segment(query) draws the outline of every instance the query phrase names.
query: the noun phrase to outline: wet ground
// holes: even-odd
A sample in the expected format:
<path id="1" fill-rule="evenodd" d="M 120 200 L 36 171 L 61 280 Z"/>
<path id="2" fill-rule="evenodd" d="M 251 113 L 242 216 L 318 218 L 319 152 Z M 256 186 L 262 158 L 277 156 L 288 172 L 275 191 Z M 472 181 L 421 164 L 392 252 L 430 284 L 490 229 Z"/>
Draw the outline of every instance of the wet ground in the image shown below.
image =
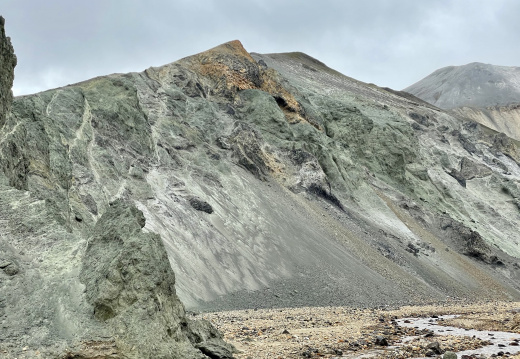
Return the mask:
<path id="1" fill-rule="evenodd" d="M 432 357 L 441 357 L 448 351 L 458 353 L 460 358 L 464 355 L 475 357 L 491 357 L 496 356 L 520 359 L 519 349 L 520 327 L 520 303 L 495 302 L 476 304 L 453 303 L 444 305 L 412 306 L 399 308 L 365 309 L 342 307 L 315 307 L 247 310 L 207 313 L 199 315 L 210 320 L 224 333 L 226 340 L 235 345 L 239 351 L 235 356 L 238 359 L 275 358 L 366 358 L 397 359 Z"/>
<path id="2" fill-rule="evenodd" d="M 446 316 L 440 316 L 421 318 L 405 318 L 397 320 L 398 325 L 407 328 L 414 328 L 420 330 L 428 330 L 435 336 L 441 337 L 445 335 L 477 338 L 489 344 L 477 349 L 467 350 L 455 353 L 460 357 L 464 355 L 476 357 L 483 355 L 487 357 L 496 356 L 513 355 L 520 352 L 520 334 L 501 331 L 479 330 L 455 327 L 445 325 L 446 320 L 453 319 L 460 316 L 456 315 L 450 315 Z"/>

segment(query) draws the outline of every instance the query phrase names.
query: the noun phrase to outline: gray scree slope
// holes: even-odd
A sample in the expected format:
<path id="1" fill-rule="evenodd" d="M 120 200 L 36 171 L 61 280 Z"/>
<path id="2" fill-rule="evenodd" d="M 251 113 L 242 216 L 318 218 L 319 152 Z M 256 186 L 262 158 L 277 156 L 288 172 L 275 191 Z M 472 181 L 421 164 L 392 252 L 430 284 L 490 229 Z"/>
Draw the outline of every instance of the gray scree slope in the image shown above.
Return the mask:
<path id="1" fill-rule="evenodd" d="M 66 344 L 101 327 L 109 337 L 143 313 L 135 300 L 180 316 L 178 303 L 164 303 L 173 290 L 154 269 L 149 274 L 157 286 L 141 291 L 132 284 L 149 272 L 137 265 L 132 267 L 125 287 L 126 250 L 143 248 L 157 259 L 150 267 L 166 270 L 158 239 L 159 234 L 175 276 L 176 293 L 189 309 L 211 309 L 340 304 L 366 306 L 443 301 L 452 296 L 474 300 L 519 298 L 519 236 L 516 226 L 520 217 L 520 152 L 517 141 L 471 121 L 463 121 L 406 94 L 394 93 L 344 76 L 302 53 L 250 55 L 237 40 L 143 73 L 115 74 L 13 100 L 13 111 L 0 131 L 1 197 L 2 242 L 20 269 L 18 275 L 2 277 L 2 292 L 26 293 L 23 302 L 2 296 L 4 337 L 14 342 L 24 340 L 34 348 L 57 336 Z M 167 334 L 173 338 L 184 335 L 193 344 L 195 328 L 183 332 L 182 318 Z M 99 246 L 105 243 L 112 253 L 110 262 Z M 37 333 L 32 342 L 20 335 L 21 331 Z M 158 323 L 165 323 L 163 314 L 151 309 Z M 40 322 L 24 319 L 24 312 L 42 318 Z M 216 353 L 222 346 L 206 344 Z M 109 231 L 102 228 L 114 217 Z M 120 206 L 126 219 L 118 220 Z"/>

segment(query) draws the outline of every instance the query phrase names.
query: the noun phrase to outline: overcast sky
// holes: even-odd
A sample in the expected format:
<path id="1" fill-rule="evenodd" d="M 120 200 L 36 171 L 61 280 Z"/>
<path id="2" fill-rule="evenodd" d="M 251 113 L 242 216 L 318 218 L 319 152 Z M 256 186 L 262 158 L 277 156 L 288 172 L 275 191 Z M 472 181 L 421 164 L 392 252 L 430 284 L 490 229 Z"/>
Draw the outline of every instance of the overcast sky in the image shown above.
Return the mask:
<path id="1" fill-rule="evenodd" d="M 11 37 L 18 59 L 13 90 L 16 95 L 33 93 L 116 72 L 142 71 L 151 66 L 159 66 L 205 50 L 234 39 L 239 39 L 248 51 L 263 53 L 300 51 L 305 52 L 344 74 L 362 81 L 401 90 L 441 67 L 478 62 L 520 67 L 520 0 L 430 0 L 426 1 L 412 0 L 322 0 L 318 1 L 300 0 L 91 0 L 84 1 L 64 0 L 1 0 L 0 13 L 6 20 L 6 34 Z"/>

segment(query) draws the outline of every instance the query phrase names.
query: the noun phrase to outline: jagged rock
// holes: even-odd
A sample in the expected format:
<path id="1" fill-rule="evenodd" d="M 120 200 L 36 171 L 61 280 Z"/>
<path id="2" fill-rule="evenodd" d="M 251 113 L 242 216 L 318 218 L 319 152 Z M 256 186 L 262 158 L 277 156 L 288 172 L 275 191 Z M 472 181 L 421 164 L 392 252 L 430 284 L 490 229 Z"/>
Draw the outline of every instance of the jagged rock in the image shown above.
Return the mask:
<path id="1" fill-rule="evenodd" d="M 410 242 L 407 245 L 406 250 L 411 253 L 415 255 L 416 257 L 419 254 L 420 250 L 416 245 Z"/>
<path id="2" fill-rule="evenodd" d="M 189 337 L 190 341 L 204 354 L 210 358 L 221 359 L 229 359 L 233 358 L 233 354 L 236 350 L 233 346 L 224 342 L 222 334 L 215 329 L 207 320 L 198 320 L 196 321 L 188 321 Z"/>
<path id="3" fill-rule="evenodd" d="M 375 341 L 374 340 L 375 345 L 382 346 L 388 346 L 389 344 L 387 338 L 383 336 L 376 336 Z"/>
<path id="4" fill-rule="evenodd" d="M 478 151 L 477 147 L 475 146 L 474 142 L 465 135 L 461 133 L 457 133 L 459 134 L 454 134 L 452 135 L 456 136 L 459 142 L 466 151 L 470 154 L 472 154 Z"/>
<path id="5" fill-rule="evenodd" d="M 476 178 L 481 178 L 486 177 L 492 175 L 491 169 L 487 166 L 478 164 L 466 157 L 463 157 L 460 162 L 459 166 L 460 170 L 454 169 L 447 173 L 455 178 L 459 183 L 462 187 L 466 187 L 466 181 Z"/>
<path id="6" fill-rule="evenodd" d="M 512 139 L 508 137 L 505 134 L 501 133 L 494 137 L 493 147 L 496 151 L 500 152 L 514 160 L 518 164 L 520 164 L 520 149 L 519 142 Z"/>
<path id="7" fill-rule="evenodd" d="M 6 121 L 6 117 L 10 110 L 13 98 L 12 91 L 11 90 L 14 78 L 14 69 L 17 63 L 17 59 L 14 53 L 10 38 L 6 36 L 4 27 L 5 23 L 4 18 L 0 16 L 0 91 L 0 129 Z"/>
<path id="8" fill-rule="evenodd" d="M 143 233 L 141 229 L 145 226 L 145 219 L 142 212 L 132 205 L 119 200 L 113 202 L 97 223 L 88 244 L 83 261 L 80 278 L 86 287 L 86 298 L 93 307 L 93 315 L 118 334 L 117 347 L 120 353 L 130 357 L 142 358 L 173 357 L 193 358 L 203 357 L 197 350 L 190 346 L 190 342 L 203 353 L 212 358 L 232 358 L 232 347 L 223 342 L 222 337 L 208 322 L 190 322 L 186 319 L 184 308 L 175 291 L 175 278 L 162 242 L 158 235 L 151 233 Z"/>
<path id="9" fill-rule="evenodd" d="M 204 201 L 194 197 L 193 197 L 189 199 L 189 201 L 190 205 L 196 210 L 205 212 L 209 214 L 213 213 L 213 209 L 211 205 L 208 203 Z"/>
<path id="10" fill-rule="evenodd" d="M 428 127 L 432 126 L 434 124 L 430 120 L 428 115 L 423 115 L 413 112 L 408 115 L 414 120 L 418 122 L 417 123 L 423 126 Z"/>
<path id="11" fill-rule="evenodd" d="M 461 246 L 463 253 L 466 255 L 482 261 L 489 264 L 497 263 L 499 260 L 496 255 L 492 255 L 493 252 L 490 247 L 483 239 L 479 233 L 471 229 L 459 222 L 445 218 L 441 225 L 442 230 L 446 232 L 447 235 L 455 239 L 456 243 Z"/>
<path id="12" fill-rule="evenodd" d="M 466 157 L 462 157 L 460 164 L 460 170 L 461 174 L 465 179 L 469 180 L 475 178 L 481 178 L 486 177 L 492 174 L 492 170 L 487 166 L 478 164 Z"/>
<path id="13" fill-rule="evenodd" d="M 7 276 L 12 276 L 18 273 L 19 271 L 19 269 L 17 265 L 11 262 L 6 266 L 2 268 L 5 274 L 9 275 Z"/>
<path id="14" fill-rule="evenodd" d="M 265 149 L 265 143 L 259 133 L 247 124 L 243 123 L 238 123 L 228 140 L 231 144 L 233 154 L 238 164 L 253 174 L 258 179 L 265 181 L 271 169 L 269 163 L 269 158 L 270 156 Z"/>
<path id="15" fill-rule="evenodd" d="M 518 271 L 513 265 L 509 274 L 459 256 L 464 253 L 475 254 L 495 265 L 511 263 L 520 256 L 516 224 L 515 185 L 518 179 L 513 143 L 404 94 L 389 91 L 348 78 L 303 53 L 250 55 L 237 40 L 161 67 L 147 69 L 144 73 L 114 74 L 33 95 L 16 98 L 0 132 L 0 248 L 19 270 L 13 277 L 0 270 L 0 300 L 5 306 L 0 342 L 18 347 L 53 348 L 49 357 L 85 352 L 84 346 L 97 341 L 105 354 L 114 349 L 131 357 L 160 341 L 157 350 L 184 350 L 190 355 L 203 355 L 200 349 L 226 356 L 217 337 L 208 337 L 205 344 L 192 336 L 175 293 L 191 309 L 227 309 L 281 306 L 338 305 L 371 306 L 420 301 L 444 301 L 447 294 L 480 300 L 520 298 Z M 419 249 L 426 255 L 417 257 L 406 254 L 407 243 L 434 243 L 451 251 L 433 250 L 426 244 Z M 470 189 L 461 188 L 445 171 L 456 168 L 464 177 L 475 175 Z M 493 177 L 481 178 L 480 166 L 489 166 Z M 448 261 L 462 261 L 464 265 L 433 265 Z M 192 202 L 198 210 L 214 213 L 196 215 Z M 452 224 L 441 230 L 444 218 Z M 171 267 L 176 274 L 174 292 Z M 474 278 L 487 278 L 476 286 Z M 467 156 L 472 163 L 459 162 Z M 414 123 L 423 130 L 414 132 Z M 512 174 L 503 174 L 505 165 Z"/>

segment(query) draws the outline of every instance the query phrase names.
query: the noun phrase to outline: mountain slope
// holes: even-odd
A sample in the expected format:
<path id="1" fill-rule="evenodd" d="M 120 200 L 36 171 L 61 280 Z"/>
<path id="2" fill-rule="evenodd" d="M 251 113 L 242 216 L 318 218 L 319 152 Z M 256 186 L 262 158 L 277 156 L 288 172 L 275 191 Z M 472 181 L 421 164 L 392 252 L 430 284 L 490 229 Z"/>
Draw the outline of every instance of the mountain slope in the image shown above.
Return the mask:
<path id="1" fill-rule="evenodd" d="M 484 108 L 463 107 L 452 109 L 452 112 L 457 116 L 472 120 L 497 131 L 501 132 L 510 137 L 520 142 L 520 98 L 518 99 L 519 103 L 513 104 L 506 106 L 492 106 Z"/>
<path id="2" fill-rule="evenodd" d="M 341 304 L 371 306 L 447 300 L 448 296 L 472 300 L 520 298 L 519 237 L 516 226 L 520 217 L 520 152 L 518 143 L 503 135 L 404 96 L 345 77 L 302 53 L 251 55 L 236 40 L 207 51 L 142 73 L 116 74 L 57 89 L 15 99 L 12 114 L 0 131 L 0 158 L 2 165 L 3 220 L 13 233 L 29 233 L 27 242 L 12 234 L 5 240 L 24 255 L 19 265 L 47 276 L 68 275 L 74 284 L 79 276 L 73 264 L 59 265 L 58 257 L 88 263 L 94 240 L 103 242 L 99 227 L 111 213 L 111 203 L 133 203 L 144 215 L 143 239 L 151 232 L 159 234 L 176 277 L 176 291 L 187 307 L 197 309 L 243 308 Z M 68 310 L 106 304 L 95 296 L 62 304 Z M 20 230 L 16 223 L 22 218 L 36 218 L 39 212 L 46 216 Z M 17 314 L 24 310 L 10 298 L 9 310 Z M 49 242 L 36 240 L 46 233 L 60 233 Z M 27 300 L 35 303 L 42 295 L 35 290 Z M 111 318 L 119 309 L 100 310 Z M 20 202 L 30 209 L 24 215 Z M 12 281 L 5 288 L 18 288 Z M 8 325 L 18 328 L 11 317 Z"/>

